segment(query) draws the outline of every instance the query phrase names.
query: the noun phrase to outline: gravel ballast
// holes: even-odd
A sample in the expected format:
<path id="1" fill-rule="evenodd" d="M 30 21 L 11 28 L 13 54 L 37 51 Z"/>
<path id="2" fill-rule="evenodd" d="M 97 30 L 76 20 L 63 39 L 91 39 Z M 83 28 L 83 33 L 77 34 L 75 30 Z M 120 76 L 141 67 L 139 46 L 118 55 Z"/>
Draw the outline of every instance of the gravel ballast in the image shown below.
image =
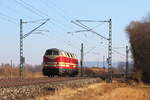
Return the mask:
<path id="1" fill-rule="evenodd" d="M 25 100 L 29 98 L 34 98 L 38 96 L 49 95 L 47 94 L 53 93 L 57 90 L 61 88 L 61 89 L 64 88 L 73 88 L 82 87 L 82 86 L 94 83 L 101 82 L 101 79 L 97 78 L 84 78 L 86 79 L 70 80 L 68 81 L 54 82 L 44 84 L 34 85 L 23 86 L 17 87 L 4 88 L 0 88 L 0 100 Z"/>

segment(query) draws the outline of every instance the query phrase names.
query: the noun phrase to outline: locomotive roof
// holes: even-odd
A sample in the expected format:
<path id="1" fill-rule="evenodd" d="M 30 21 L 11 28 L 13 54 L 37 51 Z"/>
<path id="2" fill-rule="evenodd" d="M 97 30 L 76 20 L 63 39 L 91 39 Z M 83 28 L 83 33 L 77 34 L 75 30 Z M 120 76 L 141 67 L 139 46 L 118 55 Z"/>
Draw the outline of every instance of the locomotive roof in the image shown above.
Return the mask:
<path id="1" fill-rule="evenodd" d="M 66 51 L 56 48 L 52 48 L 50 49 L 46 49 L 49 50 L 56 50 L 62 52 L 69 53 L 71 53 Z M 76 54 L 72 53 L 70 54 L 74 54 L 74 55 Z"/>

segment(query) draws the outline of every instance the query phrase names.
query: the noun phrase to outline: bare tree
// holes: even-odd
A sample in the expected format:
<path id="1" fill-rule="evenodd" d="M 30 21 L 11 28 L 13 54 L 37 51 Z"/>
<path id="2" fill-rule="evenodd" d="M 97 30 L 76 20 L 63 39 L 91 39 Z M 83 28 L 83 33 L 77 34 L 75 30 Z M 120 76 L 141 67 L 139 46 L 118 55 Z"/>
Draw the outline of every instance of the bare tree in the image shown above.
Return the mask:
<path id="1" fill-rule="evenodd" d="M 141 79 L 145 82 L 150 82 L 150 15 L 149 15 L 145 17 L 144 17 L 142 21 L 134 21 L 129 24 L 126 29 L 126 31 L 128 35 L 131 46 L 131 51 L 133 56 L 134 62 L 134 72 L 139 75 L 137 75 L 139 79 Z"/>

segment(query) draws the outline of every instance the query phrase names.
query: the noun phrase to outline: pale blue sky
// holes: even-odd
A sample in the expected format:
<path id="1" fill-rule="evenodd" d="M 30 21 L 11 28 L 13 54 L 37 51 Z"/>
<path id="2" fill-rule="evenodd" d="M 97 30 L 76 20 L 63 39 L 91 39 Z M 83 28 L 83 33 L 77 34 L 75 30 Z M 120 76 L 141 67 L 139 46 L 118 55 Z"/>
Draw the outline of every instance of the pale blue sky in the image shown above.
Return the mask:
<path id="1" fill-rule="evenodd" d="M 1 39 L 0 46 L 0 63 L 9 63 L 11 58 L 15 64 L 19 64 L 19 19 L 21 18 L 26 21 L 30 21 L 49 17 L 50 21 L 39 29 L 45 29 L 50 31 L 41 35 L 33 34 L 28 37 L 24 40 L 24 55 L 26 59 L 26 63 L 33 64 L 40 64 L 42 61 L 42 57 L 44 53 L 47 48 L 59 48 L 71 52 L 76 53 L 80 58 L 80 43 L 83 42 L 85 47 L 85 52 L 88 52 L 92 48 L 97 47 L 90 52 L 85 55 L 85 61 L 96 61 L 97 59 L 102 60 L 102 56 L 107 56 L 107 41 L 104 40 L 89 32 L 71 34 L 67 34 L 67 32 L 78 30 L 82 29 L 70 23 L 71 20 L 79 19 L 102 20 L 107 20 L 112 17 L 112 22 L 113 30 L 112 28 L 113 40 L 113 47 L 122 47 L 128 44 L 127 36 L 125 32 L 125 28 L 131 21 L 136 20 L 140 20 L 144 16 L 150 11 L 150 5 L 149 7 L 150 1 L 148 0 L 0 0 L 0 41 Z M 107 36 L 108 28 L 107 24 L 103 24 L 95 29 L 95 30 L 102 35 Z M 27 24 L 23 25 L 23 32 L 26 33 L 30 30 L 41 23 Z M 120 55 L 113 53 L 113 62 L 126 60 Z M 93 27 L 100 23 L 84 23 L 87 25 Z M 119 52 L 125 54 L 125 49 L 118 49 Z"/>

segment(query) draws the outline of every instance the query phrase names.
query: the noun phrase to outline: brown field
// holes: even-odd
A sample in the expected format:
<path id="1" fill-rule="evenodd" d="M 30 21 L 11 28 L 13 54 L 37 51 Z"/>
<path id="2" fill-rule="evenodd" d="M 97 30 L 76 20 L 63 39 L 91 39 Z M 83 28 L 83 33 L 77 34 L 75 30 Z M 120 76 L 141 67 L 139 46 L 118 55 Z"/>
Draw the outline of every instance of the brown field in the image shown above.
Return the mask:
<path id="1" fill-rule="evenodd" d="M 0 78 L 15 78 L 20 77 L 19 72 L 19 68 L 15 66 L 16 67 L 10 67 L 10 65 L 6 65 L 4 66 L 0 66 Z M 45 77 L 43 76 L 41 71 L 35 72 L 36 71 L 32 70 L 32 67 L 25 67 L 24 72 L 24 77 L 26 78 L 30 78 L 34 77 L 32 78 L 39 77 Z"/>
<path id="2" fill-rule="evenodd" d="M 17 66 L 12 66 L 9 64 L 4 64 L 0 66 L 0 78 L 13 78 L 20 77 L 19 74 L 19 67 Z M 24 77 L 26 78 L 30 78 L 35 77 L 33 78 L 38 77 L 43 77 L 42 72 L 42 66 L 34 66 L 34 67 L 30 65 L 26 64 L 24 67 Z M 96 75 L 103 74 L 107 72 L 107 69 L 100 68 L 94 67 L 90 67 L 92 68 L 84 68 L 84 73 L 82 74 L 91 76 L 93 75 Z"/>
<path id="3" fill-rule="evenodd" d="M 62 89 L 57 91 L 52 95 L 50 95 L 42 97 L 38 97 L 35 99 L 33 100 L 150 100 L 150 85 L 146 85 L 140 84 L 129 85 L 122 83 L 115 83 L 115 82 L 111 84 L 107 83 L 97 83 L 83 87 L 79 88 L 75 88 L 75 89 L 70 88 Z"/>

